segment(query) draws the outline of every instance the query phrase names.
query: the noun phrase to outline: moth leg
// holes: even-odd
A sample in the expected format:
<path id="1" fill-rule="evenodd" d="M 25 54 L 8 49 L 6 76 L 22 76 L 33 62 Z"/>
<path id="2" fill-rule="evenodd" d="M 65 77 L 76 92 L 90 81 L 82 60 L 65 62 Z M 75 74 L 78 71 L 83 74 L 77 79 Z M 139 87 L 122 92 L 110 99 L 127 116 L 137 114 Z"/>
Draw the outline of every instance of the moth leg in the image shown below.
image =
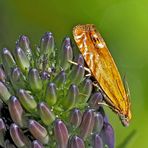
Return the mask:
<path id="1" fill-rule="evenodd" d="M 68 62 L 74 65 L 78 65 L 79 64 L 73 61 L 69 60 L 68 61 Z M 90 75 L 91 73 L 91 72 L 89 68 L 85 67 L 84 66 L 85 71 L 87 71 Z"/>
<path id="2" fill-rule="evenodd" d="M 103 94 L 103 92 L 97 81 L 93 81 L 92 85 L 96 88 Z"/>
<path id="3" fill-rule="evenodd" d="M 113 103 L 112 104 L 111 100 L 107 99 L 108 98 L 105 94 L 103 95 L 104 99 L 105 102 L 103 103 L 108 104 L 105 106 L 107 106 L 113 110 L 114 111 L 118 113 L 118 111 L 115 107 Z"/>
<path id="4" fill-rule="evenodd" d="M 93 86 L 98 87 L 96 88 L 100 88 L 97 81 L 93 81 Z"/>
<path id="5" fill-rule="evenodd" d="M 69 60 L 68 61 L 68 62 L 74 65 L 78 65 L 79 64 L 73 61 Z"/>
<path id="6" fill-rule="evenodd" d="M 89 77 L 91 76 L 91 73 L 89 73 L 84 76 Z"/>
<path id="7" fill-rule="evenodd" d="M 98 105 L 103 105 L 107 107 L 110 107 L 107 103 L 103 102 L 98 102 Z"/>

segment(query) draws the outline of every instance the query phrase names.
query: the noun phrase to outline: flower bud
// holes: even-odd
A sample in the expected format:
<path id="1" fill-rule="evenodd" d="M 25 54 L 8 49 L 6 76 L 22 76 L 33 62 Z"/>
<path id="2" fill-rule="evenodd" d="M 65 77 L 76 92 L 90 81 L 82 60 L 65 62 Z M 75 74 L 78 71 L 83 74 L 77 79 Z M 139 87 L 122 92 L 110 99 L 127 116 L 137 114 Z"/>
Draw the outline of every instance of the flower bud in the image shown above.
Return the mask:
<path id="1" fill-rule="evenodd" d="M 41 118 L 41 119 L 45 125 L 49 125 L 55 120 L 55 116 L 53 112 L 52 113 L 51 109 L 47 106 L 48 105 L 43 102 L 41 102 L 40 104 L 39 102 L 38 109 L 39 114 Z"/>
<path id="2" fill-rule="evenodd" d="M 13 121 L 18 125 L 21 127 L 22 127 L 26 126 L 26 117 L 24 115 L 24 111 L 19 101 L 18 100 L 15 96 L 11 96 L 9 101 L 8 104 L 9 112 Z"/>
<path id="3" fill-rule="evenodd" d="M 68 69 L 68 68 L 70 65 L 69 61 L 72 61 L 73 57 L 73 52 L 72 47 L 70 43 L 70 39 L 68 38 L 66 38 L 63 43 L 63 45 L 61 50 L 61 54 L 58 56 L 60 56 L 59 59 L 60 66 L 65 70 Z"/>
<path id="4" fill-rule="evenodd" d="M 2 117 L 2 114 L 4 113 L 2 113 L 4 105 L 1 99 L 0 100 L 0 117 Z"/>
<path id="5" fill-rule="evenodd" d="M 7 75 L 10 76 L 11 68 L 15 67 L 16 65 L 15 61 L 11 53 L 7 48 L 3 48 L 2 51 L 1 55 L 3 64 L 5 66 L 3 66 L 6 73 L 7 71 Z"/>
<path id="6" fill-rule="evenodd" d="M 10 127 L 10 134 L 13 141 L 17 147 L 30 147 L 31 145 L 30 140 L 24 135 L 22 130 L 21 130 L 17 124 L 13 123 L 12 123 Z"/>
<path id="7" fill-rule="evenodd" d="M 66 108 L 67 110 L 70 109 L 72 109 L 75 105 L 78 99 L 78 97 L 79 91 L 77 86 L 73 84 L 69 87 L 69 91 L 68 89 L 67 94 L 65 98 L 63 98 L 62 103 L 62 104 L 65 110 Z"/>
<path id="8" fill-rule="evenodd" d="M 19 68 L 17 67 L 16 67 L 12 69 L 11 77 L 14 82 L 15 82 L 19 81 L 21 74 L 21 72 Z"/>
<path id="9" fill-rule="evenodd" d="M 71 46 L 71 39 L 69 37 L 65 37 L 62 44 L 62 50 L 67 44 L 67 46 Z"/>
<path id="10" fill-rule="evenodd" d="M 72 110 L 70 116 L 70 123 L 75 126 L 78 127 L 80 124 L 82 120 L 82 112 L 81 114 L 80 110 L 75 108 L 75 109 Z"/>
<path id="11" fill-rule="evenodd" d="M 84 59 L 82 55 L 80 53 L 76 60 L 76 64 L 77 63 L 80 65 L 84 66 Z"/>
<path id="12" fill-rule="evenodd" d="M 81 138 L 86 139 L 92 132 L 94 125 L 94 120 L 95 122 L 94 118 L 94 114 L 93 110 L 89 109 L 85 111 L 83 115 L 82 120 L 80 127 L 80 137 L 83 137 Z"/>
<path id="13" fill-rule="evenodd" d="M 4 122 L 2 118 L 0 118 L 0 132 L 5 132 L 6 131 L 6 127 Z"/>
<path id="14" fill-rule="evenodd" d="M 84 67 L 81 65 L 74 66 L 76 65 L 74 65 L 69 77 L 69 78 L 71 81 L 72 82 L 75 84 L 77 84 L 77 85 L 83 80 L 85 72 Z"/>
<path id="15" fill-rule="evenodd" d="M 9 99 L 11 95 L 6 86 L 0 81 L 0 97 L 6 104 Z"/>
<path id="16" fill-rule="evenodd" d="M 93 89 L 92 82 L 90 79 L 85 79 L 82 84 L 81 83 L 79 88 L 80 90 L 79 101 L 80 103 L 84 103 L 87 102 L 92 92 L 92 87 Z"/>
<path id="17" fill-rule="evenodd" d="M 0 146 L 4 146 L 5 135 L 6 131 L 6 127 L 4 122 L 2 118 L 0 118 Z"/>
<path id="18" fill-rule="evenodd" d="M 32 143 L 32 148 L 44 148 L 44 147 L 38 140 L 34 140 Z"/>
<path id="19" fill-rule="evenodd" d="M 15 89 L 22 87 L 26 86 L 25 85 L 25 82 L 23 76 L 23 75 L 18 67 L 16 67 L 12 69 L 11 73 L 11 77 L 10 77 L 12 84 Z"/>
<path id="20" fill-rule="evenodd" d="M 5 139 L 4 148 L 15 148 L 17 147 L 13 144 L 7 139 L 6 141 Z"/>
<path id="21" fill-rule="evenodd" d="M 50 79 L 50 75 L 49 72 L 43 71 L 41 73 L 41 79 L 44 80 L 49 80 Z"/>
<path id="22" fill-rule="evenodd" d="M 95 120 L 94 125 L 94 130 L 93 128 L 94 132 L 100 132 L 103 127 L 103 123 L 104 121 L 103 117 L 101 113 L 97 112 L 95 115 L 95 119 L 93 120 Z"/>
<path id="23" fill-rule="evenodd" d="M 15 54 L 15 58 L 17 63 L 20 68 L 24 73 L 28 72 L 30 65 L 29 60 L 26 55 L 25 53 L 21 48 L 17 46 L 14 53 Z"/>
<path id="24" fill-rule="evenodd" d="M 33 68 L 29 70 L 29 72 L 28 77 L 30 86 L 33 91 L 40 91 L 42 88 L 42 81 L 40 77 L 37 69 Z"/>
<path id="25" fill-rule="evenodd" d="M 68 148 L 85 148 L 85 145 L 83 139 L 81 139 L 81 138 L 77 136 L 73 136 L 70 140 L 68 146 Z"/>
<path id="26" fill-rule="evenodd" d="M 26 55 L 29 60 L 31 59 L 32 55 L 30 47 L 30 42 L 28 37 L 24 35 L 22 35 L 21 37 L 20 35 L 19 42 L 19 47 L 22 48 Z"/>
<path id="27" fill-rule="evenodd" d="M 57 92 L 56 85 L 53 83 L 49 83 L 47 86 L 45 94 L 45 99 L 48 105 L 51 106 L 55 104 L 57 100 Z"/>
<path id="28" fill-rule="evenodd" d="M 30 95 L 27 91 L 23 89 L 19 89 L 17 94 L 20 101 L 24 108 L 29 112 L 31 112 L 35 110 L 37 106 L 37 104 L 33 96 Z"/>
<path id="29" fill-rule="evenodd" d="M 62 70 L 54 79 L 53 81 L 59 89 L 60 86 L 61 88 L 61 85 L 65 84 L 66 78 L 66 74 L 64 70 Z"/>
<path id="30" fill-rule="evenodd" d="M 1 64 L 0 67 L 0 81 L 5 82 L 6 78 L 6 75 L 2 66 Z"/>
<path id="31" fill-rule="evenodd" d="M 103 141 L 103 144 L 108 146 L 110 148 L 114 148 L 114 131 L 112 127 L 109 123 L 104 123 L 103 129 L 101 131 L 100 135 Z"/>
<path id="32" fill-rule="evenodd" d="M 68 143 L 68 132 L 67 128 L 63 122 L 61 120 L 57 119 L 54 124 L 54 133 L 56 141 L 58 145 L 58 148 L 66 148 Z"/>
<path id="33" fill-rule="evenodd" d="M 98 93 L 94 93 L 91 97 L 89 101 L 89 103 L 90 107 L 94 109 L 98 109 L 100 106 L 100 104 L 98 103 L 102 102 L 103 98 L 102 93 L 100 92 L 96 92 Z"/>
<path id="34" fill-rule="evenodd" d="M 94 134 L 92 137 L 92 147 L 95 148 L 103 148 L 103 143 L 101 137 L 100 138 L 99 134 Z"/>
<path id="35" fill-rule="evenodd" d="M 43 37 L 41 39 L 40 50 L 41 48 L 41 53 L 44 54 L 50 55 L 51 53 L 52 52 L 53 52 L 55 44 L 54 42 L 54 38 L 52 33 L 50 32 L 46 32 L 48 33 L 45 33 Z"/>
<path id="36" fill-rule="evenodd" d="M 49 136 L 47 130 L 40 124 L 36 121 L 34 120 L 29 120 L 29 122 L 28 126 L 29 130 L 35 138 L 41 142 L 43 144 L 48 144 L 49 140 Z"/>

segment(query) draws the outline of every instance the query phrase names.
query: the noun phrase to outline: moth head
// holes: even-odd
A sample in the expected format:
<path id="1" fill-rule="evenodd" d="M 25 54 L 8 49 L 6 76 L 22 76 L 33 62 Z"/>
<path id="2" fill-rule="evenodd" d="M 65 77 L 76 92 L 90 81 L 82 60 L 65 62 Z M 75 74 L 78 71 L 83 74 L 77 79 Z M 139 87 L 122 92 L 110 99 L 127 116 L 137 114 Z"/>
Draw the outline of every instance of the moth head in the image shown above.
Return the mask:
<path id="1" fill-rule="evenodd" d="M 82 37 L 83 34 L 85 30 L 84 29 L 84 25 L 78 25 L 74 27 L 73 30 L 73 35 L 75 39 L 76 40 Z"/>
<path id="2" fill-rule="evenodd" d="M 84 25 L 78 25 L 73 28 L 73 34 L 75 39 L 78 39 L 82 37 L 85 33 L 93 31 L 91 32 L 95 33 L 96 31 L 95 26 L 92 24 L 88 24 Z"/>
<path id="3" fill-rule="evenodd" d="M 121 122 L 123 125 L 123 126 L 127 127 L 128 126 L 131 119 L 131 112 L 132 111 L 128 110 L 127 114 L 119 114 L 119 119 L 120 117 Z"/>

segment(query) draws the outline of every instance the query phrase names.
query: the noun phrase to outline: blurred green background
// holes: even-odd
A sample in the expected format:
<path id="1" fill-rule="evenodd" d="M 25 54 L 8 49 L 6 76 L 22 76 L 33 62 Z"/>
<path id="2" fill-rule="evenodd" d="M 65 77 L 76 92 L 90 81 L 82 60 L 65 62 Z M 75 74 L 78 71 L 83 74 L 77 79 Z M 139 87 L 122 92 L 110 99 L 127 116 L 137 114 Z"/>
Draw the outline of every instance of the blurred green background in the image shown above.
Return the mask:
<path id="1" fill-rule="evenodd" d="M 116 138 L 116 147 L 121 148 L 119 147 L 131 148 L 148 147 L 148 142 L 147 138 L 148 132 L 148 88 L 148 40 L 148 0 L 107 0 L 103 1 L 97 0 L 72 0 L 74 1 L 66 0 L 41 0 L 43 1 L 35 0 L 30 1 L 28 0 L 23 1 L 15 0 L 12 1 L 8 0 L 0 0 L 0 48 L 7 47 L 10 49 L 15 49 L 15 42 L 19 35 L 24 34 L 29 36 L 32 43 L 31 45 L 38 44 L 43 33 L 47 31 L 52 31 L 56 39 L 57 47 L 60 47 L 60 43 L 65 36 L 72 36 L 72 29 L 75 25 L 80 24 L 91 23 L 95 24 L 105 40 L 123 77 L 125 73 L 130 87 L 131 95 L 133 118 L 128 128 L 123 127 L 117 117 L 112 111 L 107 109 L 107 113 L 109 114 L 110 120 L 115 130 Z M 126 138 L 131 140 L 124 146 L 123 144 Z M 133 137 L 130 139 L 129 136 L 134 131 Z"/>

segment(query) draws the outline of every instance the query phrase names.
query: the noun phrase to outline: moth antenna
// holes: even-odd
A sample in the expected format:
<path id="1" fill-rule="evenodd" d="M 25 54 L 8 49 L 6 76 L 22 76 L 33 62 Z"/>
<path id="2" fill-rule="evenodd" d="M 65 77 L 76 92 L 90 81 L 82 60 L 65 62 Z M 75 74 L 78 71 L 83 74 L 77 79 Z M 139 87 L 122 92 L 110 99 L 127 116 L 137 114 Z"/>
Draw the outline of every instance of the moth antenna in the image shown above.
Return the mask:
<path id="1" fill-rule="evenodd" d="M 123 79 L 123 83 L 128 97 L 130 98 L 131 94 L 130 96 L 130 91 L 128 83 L 126 79 L 126 75 L 124 75 Z"/>

